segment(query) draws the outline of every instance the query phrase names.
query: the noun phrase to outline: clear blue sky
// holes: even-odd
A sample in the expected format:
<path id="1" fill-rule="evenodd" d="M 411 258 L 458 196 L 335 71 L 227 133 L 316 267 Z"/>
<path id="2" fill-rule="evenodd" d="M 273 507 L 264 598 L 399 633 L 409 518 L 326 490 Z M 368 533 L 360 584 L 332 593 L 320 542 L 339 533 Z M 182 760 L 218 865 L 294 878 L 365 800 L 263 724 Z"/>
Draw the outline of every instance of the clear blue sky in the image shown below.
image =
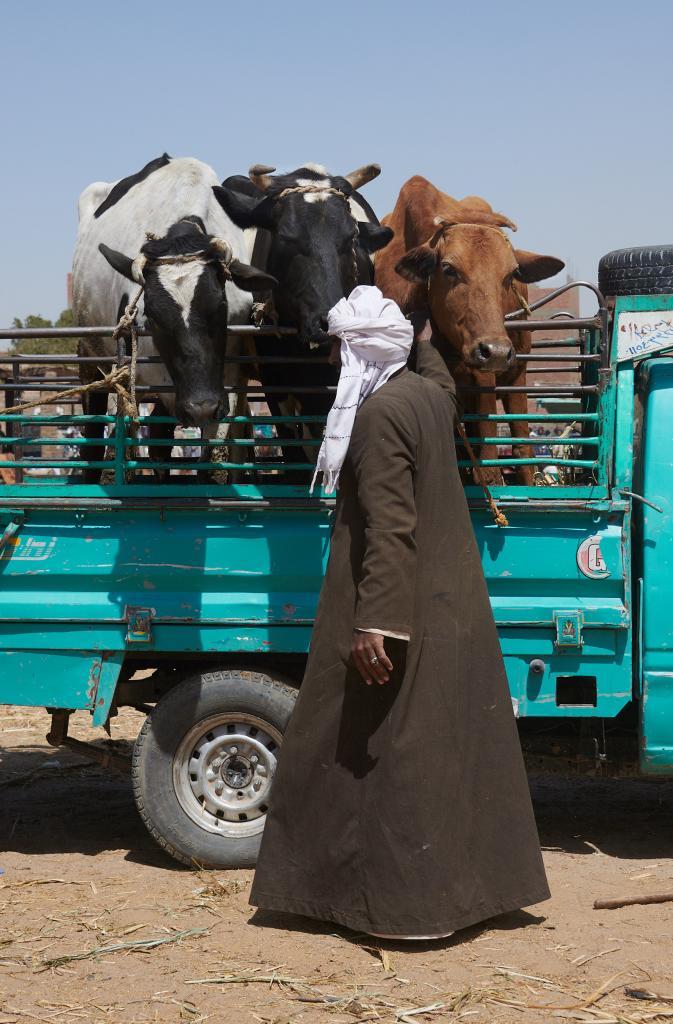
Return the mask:
<path id="1" fill-rule="evenodd" d="M 402 181 L 419 172 L 453 195 L 481 194 L 519 224 L 518 245 L 564 257 L 572 274 L 595 279 L 598 256 L 614 247 L 673 241 L 673 157 L 671 53 L 673 5 L 669 0 L 570 0 L 564 3 L 477 0 L 406 2 L 211 0 L 22 1 L 0 1 L 1 77 L 0 127 L 1 325 L 32 312 L 55 318 L 65 305 L 65 282 L 75 240 L 77 196 L 90 181 L 123 177 L 162 152 L 196 156 L 211 164 L 222 177 L 263 161 L 288 170 L 310 160 L 342 173 L 374 160 L 384 171 L 365 191 L 380 216 L 391 208 Z"/>

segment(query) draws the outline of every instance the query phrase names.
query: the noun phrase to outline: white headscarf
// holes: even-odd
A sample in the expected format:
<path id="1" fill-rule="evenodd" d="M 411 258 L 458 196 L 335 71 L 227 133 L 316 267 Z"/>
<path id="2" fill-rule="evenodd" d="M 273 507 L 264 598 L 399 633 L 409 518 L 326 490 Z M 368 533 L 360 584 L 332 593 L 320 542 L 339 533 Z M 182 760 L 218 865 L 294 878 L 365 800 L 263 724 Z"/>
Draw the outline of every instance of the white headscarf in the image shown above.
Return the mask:
<path id="1" fill-rule="evenodd" d="M 357 286 L 348 297 L 340 300 L 328 313 L 328 332 L 341 338 L 341 359 L 342 365 L 335 401 L 327 419 L 324 438 L 319 453 L 311 490 L 315 485 L 318 473 L 323 472 L 323 489 L 330 494 L 338 487 L 339 474 L 347 452 L 357 410 L 364 400 L 406 364 L 413 339 L 413 328 L 394 301 L 383 297 L 380 290 L 373 286 Z"/>

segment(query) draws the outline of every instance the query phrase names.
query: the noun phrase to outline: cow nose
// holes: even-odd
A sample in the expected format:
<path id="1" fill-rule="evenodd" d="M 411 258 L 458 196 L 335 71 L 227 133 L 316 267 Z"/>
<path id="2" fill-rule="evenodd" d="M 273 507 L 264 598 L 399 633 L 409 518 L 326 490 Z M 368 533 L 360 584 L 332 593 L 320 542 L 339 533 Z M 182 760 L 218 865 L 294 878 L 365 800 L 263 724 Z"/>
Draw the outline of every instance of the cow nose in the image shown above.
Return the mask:
<path id="1" fill-rule="evenodd" d="M 481 369 L 497 372 L 511 368 L 514 364 L 515 354 L 512 344 L 508 339 L 480 339 L 473 347 L 470 354 L 472 364 Z"/>
<path id="2" fill-rule="evenodd" d="M 193 400 L 183 402 L 184 418 L 189 421 L 190 425 L 201 427 L 206 426 L 218 420 L 219 416 L 220 404 L 218 400 L 214 399 Z"/>

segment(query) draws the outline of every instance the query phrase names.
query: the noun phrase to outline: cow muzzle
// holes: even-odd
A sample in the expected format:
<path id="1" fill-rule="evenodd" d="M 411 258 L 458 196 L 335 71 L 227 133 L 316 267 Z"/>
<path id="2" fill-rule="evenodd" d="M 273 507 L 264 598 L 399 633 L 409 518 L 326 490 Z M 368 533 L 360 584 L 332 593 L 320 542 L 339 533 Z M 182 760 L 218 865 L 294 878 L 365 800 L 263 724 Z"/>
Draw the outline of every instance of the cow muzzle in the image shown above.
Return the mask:
<path id="1" fill-rule="evenodd" d="M 471 367 L 485 371 L 498 373 L 511 369 L 515 362 L 515 353 L 512 343 L 506 338 L 482 338 L 472 344 L 467 353 L 466 361 Z"/>
<path id="2" fill-rule="evenodd" d="M 187 400 L 179 403 L 177 411 L 179 420 L 185 425 L 201 428 L 211 427 L 218 423 L 221 416 L 222 402 L 217 398 L 205 398 L 196 400 Z"/>
<path id="3" fill-rule="evenodd" d="M 327 315 L 323 314 L 304 320 L 300 325 L 298 336 L 299 340 L 314 354 L 323 356 L 328 354 L 334 337 L 328 333 L 328 324 Z"/>

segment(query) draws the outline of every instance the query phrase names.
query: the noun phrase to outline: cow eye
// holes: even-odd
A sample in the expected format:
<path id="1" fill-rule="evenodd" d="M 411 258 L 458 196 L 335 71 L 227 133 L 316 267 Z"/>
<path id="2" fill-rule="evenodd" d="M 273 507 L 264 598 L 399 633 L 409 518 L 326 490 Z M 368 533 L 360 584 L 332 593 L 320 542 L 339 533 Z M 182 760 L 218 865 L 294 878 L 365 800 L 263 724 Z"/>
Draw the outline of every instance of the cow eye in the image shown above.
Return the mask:
<path id="1" fill-rule="evenodd" d="M 452 264 L 447 262 L 442 262 L 442 271 L 446 277 L 450 280 L 455 281 L 459 281 L 459 274 L 456 268 Z"/>

